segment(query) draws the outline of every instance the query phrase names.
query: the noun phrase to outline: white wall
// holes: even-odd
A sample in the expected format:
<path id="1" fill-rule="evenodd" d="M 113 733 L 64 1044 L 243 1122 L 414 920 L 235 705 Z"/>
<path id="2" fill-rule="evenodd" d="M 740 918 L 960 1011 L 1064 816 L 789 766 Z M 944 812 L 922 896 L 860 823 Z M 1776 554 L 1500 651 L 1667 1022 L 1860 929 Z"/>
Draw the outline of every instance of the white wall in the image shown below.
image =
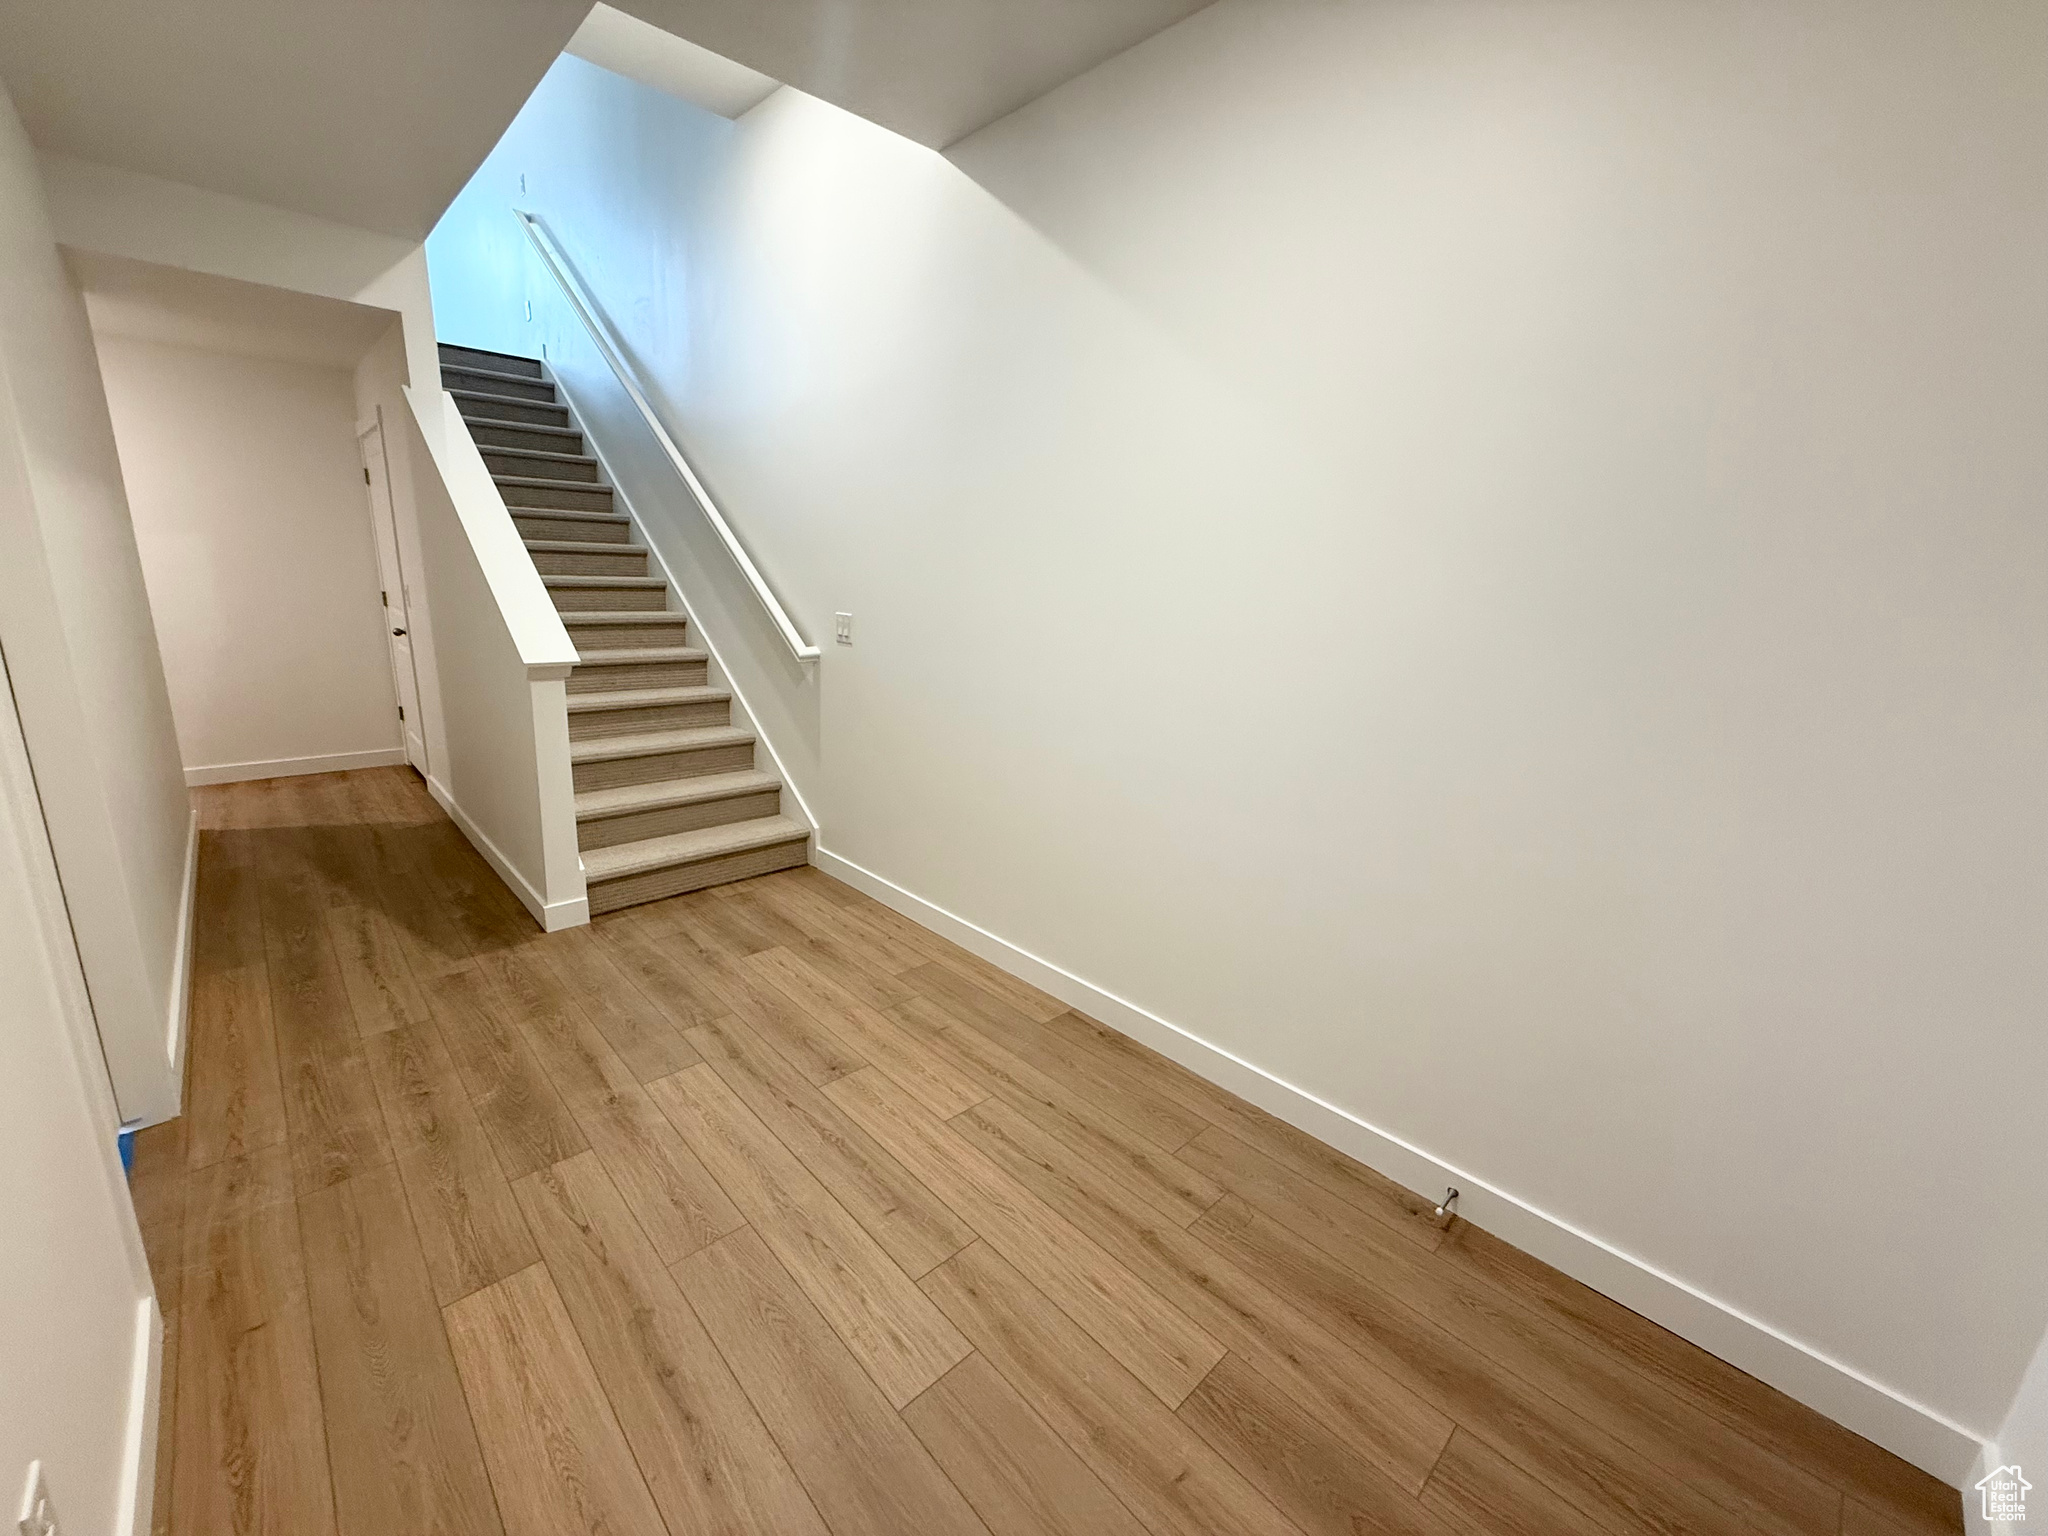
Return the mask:
<path id="1" fill-rule="evenodd" d="M 0 96 L 0 424 L 13 470 L 0 479 L 0 640 L 12 661 L 17 699 L 116 1095 L 124 1117 L 157 1121 L 177 1112 L 182 1052 L 187 941 L 196 826 L 184 787 L 173 721 L 105 401 L 83 305 L 60 261 L 34 155 L 4 94 Z"/>
<path id="2" fill-rule="evenodd" d="M 11 1522 L 30 1461 L 43 1461 L 48 1487 L 66 1532 L 147 1532 L 153 1479 L 139 1475 L 150 1462 L 161 1329 L 136 1224 L 114 1150 L 119 1118 L 100 1063 L 85 988 L 6 676 L 0 674 L 0 976 L 6 977 L 6 1023 L 0 1030 L 0 1079 L 8 1094 L 0 1138 L 0 1338 L 6 1390 L 0 1393 L 0 1502 Z"/>
<path id="3" fill-rule="evenodd" d="M 348 764 L 333 759 L 392 760 L 401 743 L 385 637 L 368 499 L 356 443 L 354 381 L 350 371 L 300 362 L 232 355 L 101 334 L 98 349 L 188 778 L 204 783 Z"/>
<path id="4" fill-rule="evenodd" d="M 807 695 L 763 648 L 734 672 L 813 798 L 827 848 L 1372 1124 L 1695 1293 L 1772 1349 L 1794 1340 L 1833 1386 L 1793 1385 L 1952 1478 L 2000 1421 L 2048 1313 L 2048 1033 L 2048 708 L 2048 436 L 2048 14 L 2027 3 L 1730 3 L 1225 0 L 939 157 L 786 89 L 732 125 L 563 60 L 428 244 L 444 337 L 511 351 L 564 350 L 575 329 L 520 248 L 509 205 L 538 209 L 634 345 L 686 447 L 813 639 L 848 609 L 857 635 Z M 706 558 L 683 579 L 724 591 L 730 574 Z"/>

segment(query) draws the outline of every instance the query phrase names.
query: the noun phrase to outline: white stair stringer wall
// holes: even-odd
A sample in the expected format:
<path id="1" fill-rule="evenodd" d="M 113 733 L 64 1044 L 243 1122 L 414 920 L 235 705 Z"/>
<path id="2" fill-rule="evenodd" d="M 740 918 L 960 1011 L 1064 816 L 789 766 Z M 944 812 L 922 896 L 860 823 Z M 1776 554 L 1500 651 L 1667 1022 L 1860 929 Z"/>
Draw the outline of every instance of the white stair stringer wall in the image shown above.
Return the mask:
<path id="1" fill-rule="evenodd" d="M 577 838 L 565 683 L 578 654 L 454 401 L 444 389 L 413 384 L 405 392 L 446 496 L 423 497 L 421 536 L 441 634 L 438 648 L 447 752 L 428 777 L 430 791 L 543 928 L 550 932 L 588 922 L 589 907 Z"/>

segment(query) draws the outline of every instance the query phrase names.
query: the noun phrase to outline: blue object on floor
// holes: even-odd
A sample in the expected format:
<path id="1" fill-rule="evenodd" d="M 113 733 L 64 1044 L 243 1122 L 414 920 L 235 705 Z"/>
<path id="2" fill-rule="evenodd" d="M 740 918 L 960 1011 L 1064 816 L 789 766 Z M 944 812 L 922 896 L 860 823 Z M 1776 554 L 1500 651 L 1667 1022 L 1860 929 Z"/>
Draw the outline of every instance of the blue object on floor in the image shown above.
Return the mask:
<path id="1" fill-rule="evenodd" d="M 118 1132 L 117 1143 L 124 1175 L 132 1179 L 135 1129 L 125 1126 Z"/>

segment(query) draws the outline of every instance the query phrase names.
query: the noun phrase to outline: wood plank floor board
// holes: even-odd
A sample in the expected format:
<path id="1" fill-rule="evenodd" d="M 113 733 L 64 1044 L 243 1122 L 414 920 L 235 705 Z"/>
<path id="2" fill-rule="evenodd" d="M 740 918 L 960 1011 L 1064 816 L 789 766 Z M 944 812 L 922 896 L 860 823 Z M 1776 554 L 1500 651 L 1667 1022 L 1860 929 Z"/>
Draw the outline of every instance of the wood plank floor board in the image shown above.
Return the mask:
<path id="1" fill-rule="evenodd" d="M 804 882 L 808 888 L 836 903 L 849 905 L 860 904 L 879 907 L 878 903 L 844 882 L 828 875 L 814 865 L 804 865 L 782 873 L 788 878 Z"/>
<path id="2" fill-rule="evenodd" d="M 365 1047 L 396 1153 L 415 1229 L 438 1303 L 444 1306 L 533 1264 L 538 1256 L 496 1154 L 436 1026 L 428 1024 L 400 1027 L 371 1038 Z"/>
<path id="3" fill-rule="evenodd" d="M 784 1059 L 734 1018 L 691 1031 L 691 1041 L 731 1089 L 827 1188 L 903 1270 L 915 1279 L 974 1240 L 974 1231 Z"/>
<path id="4" fill-rule="evenodd" d="M 347 1536 L 496 1536 L 502 1527 L 397 1170 L 386 1166 L 304 1196 L 299 1209 L 339 1529 Z"/>
<path id="5" fill-rule="evenodd" d="M 639 1082 L 644 1083 L 694 1064 L 699 1059 L 671 1017 L 620 971 L 590 927 L 584 926 L 548 936 L 541 953 L 546 963 L 575 995 L 582 1010 Z"/>
<path id="6" fill-rule="evenodd" d="M 167 1319 L 179 1308 L 184 1261 L 185 1215 L 190 1183 L 186 1164 L 189 1115 L 138 1130 L 133 1147 L 133 1165 L 129 1183 L 130 1196 L 161 1310 Z"/>
<path id="7" fill-rule="evenodd" d="M 515 1024 L 507 1016 L 508 1009 L 481 970 L 470 969 L 439 977 L 426 984 L 429 1005 L 507 1177 L 516 1179 L 587 1149 L 586 1139 Z"/>
<path id="8" fill-rule="evenodd" d="M 928 1047 L 917 1035 L 874 1010 L 832 976 L 787 949 L 779 947 L 751 955 L 744 963 L 766 983 L 775 987 L 841 1039 L 857 1055 L 944 1119 L 985 1098 L 987 1092 Z"/>
<path id="9" fill-rule="evenodd" d="M 1190 1141 L 1177 1155 L 1216 1184 L 1344 1258 L 1346 1251 L 1384 1253 L 1411 1272 L 1422 1273 L 1443 1235 L 1440 1229 L 1409 1221 L 1403 1213 L 1369 1209 L 1362 1201 L 1332 1191 L 1328 1184 L 1305 1173 L 1298 1159 L 1274 1156 L 1271 1141 L 1257 1146 L 1215 1126 Z M 1408 1253 L 1388 1249 L 1388 1243 L 1401 1243 Z"/>
<path id="10" fill-rule="evenodd" d="M 1483 1354 L 1401 1305 L 1375 1294 L 1321 1250 L 1230 1195 L 1190 1230 L 1243 1268 L 1254 1272 L 1355 1352 L 1405 1384 L 1579 1508 L 1590 1524 L 1618 1536 L 1732 1536 L 1748 1523 L 1695 1489 L 1681 1483 L 1517 1378 L 1496 1371 Z"/>
<path id="11" fill-rule="evenodd" d="M 534 949 L 507 950 L 482 962 L 501 995 L 512 1004 L 521 1029 L 576 1121 L 664 1262 L 673 1262 L 745 1223 L 737 1208 L 585 1014 L 576 998 Z"/>
<path id="12" fill-rule="evenodd" d="M 249 830 L 237 826 L 201 832 L 195 899 L 194 963 L 228 970 L 261 967 L 264 962 L 260 893 L 261 841 Z"/>
<path id="13" fill-rule="evenodd" d="M 202 859 L 203 885 L 197 909 L 189 1019 L 186 1155 L 190 1167 L 206 1166 L 225 1157 L 244 1155 L 286 1140 L 287 1125 L 263 945 L 260 907 L 254 871 L 229 864 L 210 866 Z"/>
<path id="14" fill-rule="evenodd" d="M 1223 1353 L 1222 1345 L 1009 1174 L 884 1077 L 870 1070 L 843 1079 L 827 1088 L 827 1095 L 1091 1336 L 1170 1406 L 1177 1405 Z"/>
<path id="15" fill-rule="evenodd" d="M 1431 1202 L 1264 1110 L 1206 1081 L 1185 1067 L 1077 1011 L 1048 1021 L 1048 1028 L 1078 1052 L 1139 1078 L 1152 1090 L 1219 1129 L 1202 1135 L 1211 1145 L 1224 1132 L 1388 1224 L 1416 1244 L 1433 1250 L 1442 1240 L 1442 1226 L 1434 1216 Z"/>
<path id="16" fill-rule="evenodd" d="M 423 874 L 429 862 L 421 828 L 394 781 L 375 774 L 347 774 L 346 803 L 366 833 L 360 858 L 367 900 L 373 900 L 387 918 L 390 933 L 418 983 L 470 966 L 471 953 Z"/>
<path id="17" fill-rule="evenodd" d="M 914 989 L 860 948 L 830 933 L 815 933 L 789 952 L 845 988 L 870 1010 L 885 1009 L 917 995 Z"/>
<path id="18" fill-rule="evenodd" d="M 774 946 L 788 950 L 851 992 L 868 1008 L 884 1008 L 915 994 L 848 921 L 846 910 L 813 897 L 814 907 L 805 907 L 802 896 L 778 895 L 771 876 L 714 888 L 713 894 L 737 905 L 760 932 L 779 941 Z"/>
<path id="19" fill-rule="evenodd" d="M 1000 1096 L 1051 1133 L 1081 1149 L 1110 1176 L 1179 1225 L 1190 1224 L 1224 1195 L 1222 1187 L 1066 1089 L 976 1030 L 959 1024 L 930 1001 L 918 998 L 889 1011 L 888 1017 L 923 1040 L 932 1052 L 991 1096 Z"/>
<path id="20" fill-rule="evenodd" d="M 669 1530 L 697 1536 L 825 1536 L 826 1526 L 764 1425 L 594 1154 L 584 1154 L 519 1181 L 518 1193 L 563 1301 Z"/>
<path id="21" fill-rule="evenodd" d="M 1887 1515 L 1906 1530 L 1934 1535 L 1961 1531 L 1959 1503 L 1954 1489 L 1719 1358 L 1467 1222 L 1458 1221 L 1437 1253 L 1440 1261 L 1509 1295 L 1590 1347 L 1610 1354 L 1809 1474 L 1845 1488 L 1850 1500 Z"/>
<path id="22" fill-rule="evenodd" d="M 845 1040 L 744 964 L 745 957 L 702 941 L 703 930 L 685 923 L 669 931 L 673 941 L 685 947 L 688 963 L 701 971 L 706 981 L 727 1002 L 729 1014 L 744 1023 L 754 1034 L 788 1060 L 816 1087 L 864 1067 L 867 1063 Z"/>
<path id="23" fill-rule="evenodd" d="M 928 962 L 942 963 L 1028 1017 L 1046 1020 L 1066 1011 L 1069 1005 L 965 948 L 917 924 L 883 904 L 809 866 L 750 883 L 751 893 L 764 900 L 786 899 L 787 903 L 810 902 L 810 911 L 824 914 L 816 923 L 845 942 L 876 956 L 890 972 L 897 975 Z M 800 927 L 812 927 L 803 917 L 791 914 Z"/>
<path id="24" fill-rule="evenodd" d="M 1773 1536 L 1828 1536 L 1839 1527 L 1842 1492 L 1756 1444 L 1632 1367 L 1436 1258 L 1382 1223 L 1232 1138 L 1230 1152 L 1207 1165 L 1237 1195 L 1341 1263 L 1372 1293 L 1395 1299 L 1484 1355 L 1496 1370 L 1515 1377 Z"/>
<path id="25" fill-rule="evenodd" d="M 855 889 L 812 868 L 785 872 L 803 879 L 809 893 L 845 910 L 852 920 L 885 936 L 902 949 L 920 954 L 924 958 L 917 963 L 937 960 L 960 951 L 951 941 L 905 917 L 895 910 Z"/>
<path id="26" fill-rule="evenodd" d="M 648 1089 L 775 1255 L 895 1406 L 909 1402 L 967 1353 L 968 1346 L 900 1268 L 707 1064 L 658 1081 Z"/>
<path id="27" fill-rule="evenodd" d="M 1163 1152 L 1171 1153 L 1207 1127 L 1209 1122 L 1131 1082 L 1125 1075 L 1083 1055 L 1041 1022 L 1021 1013 L 951 969 L 935 963 L 905 974 L 926 999 L 961 1025 L 974 1028 L 1057 1083 L 1071 1096 L 1087 1098 Z"/>
<path id="28" fill-rule="evenodd" d="M 459 1301 L 444 1312 L 447 1331 L 508 1536 L 670 1536 L 545 1266 L 537 1264 Z"/>
<path id="29" fill-rule="evenodd" d="M 1365 1530 L 1380 1536 L 1453 1536 L 1483 1527 L 1447 1523 L 1426 1510 L 1411 1490 L 1399 1486 L 1369 1459 L 1234 1353 L 1225 1355 L 1176 1413 L 1308 1536 L 1350 1536 Z"/>
<path id="30" fill-rule="evenodd" d="M 982 1356 L 973 1353 L 903 1410 L 905 1420 L 979 1514 L 993 1536 L 1145 1536 L 1145 1528 Z"/>
<path id="31" fill-rule="evenodd" d="M 1422 1493 L 1421 1503 L 1455 1532 L 1488 1532 L 1493 1536 L 1585 1536 L 1587 1519 L 1577 1508 L 1462 1427 L 1456 1431 Z"/>
<path id="32" fill-rule="evenodd" d="M 719 896 L 716 887 L 673 899 L 664 918 L 675 930 L 692 934 L 697 942 L 734 960 L 777 946 L 779 936 L 759 925 L 746 910 Z"/>
<path id="33" fill-rule="evenodd" d="M 295 1202 L 293 1163 L 285 1146 L 273 1146 L 192 1172 L 187 1202 L 173 1493 L 173 1529 L 194 1536 L 268 1536 L 284 1530 L 302 1536 L 331 1536 L 336 1530 L 328 1456 Z"/>
<path id="34" fill-rule="evenodd" d="M 744 881 L 710 887 L 702 894 L 729 916 L 736 915 L 753 933 L 769 941 L 767 947 L 799 948 L 815 935 L 812 931 L 793 921 L 772 903 L 761 900 L 752 882 Z"/>
<path id="35" fill-rule="evenodd" d="M 336 825 L 329 808 L 334 786 L 324 782 L 339 775 L 293 775 L 273 790 L 282 799 L 285 816 L 294 828 L 294 836 L 300 846 L 299 865 L 306 882 L 306 890 L 321 906 L 332 907 L 348 902 L 353 883 L 349 854 L 343 839 L 346 829 Z"/>
<path id="36" fill-rule="evenodd" d="M 541 930 L 480 855 L 449 821 L 430 822 L 419 837 L 417 868 L 444 911 L 453 929 L 472 958 L 530 939 Z"/>
<path id="37" fill-rule="evenodd" d="M 1402 1382 L 1368 1364 L 1252 1272 L 1220 1255 L 1197 1237 L 1158 1216 L 1081 1157 L 1007 1105 L 992 1101 L 958 1118 L 953 1128 L 1126 1267 L 1139 1281 L 1191 1319 L 1313 1415 L 1318 1427 L 1297 1437 L 1320 1441 L 1333 1452 L 1347 1446 L 1371 1457 L 1387 1479 L 1412 1495 L 1419 1490 L 1454 1427 L 1449 1417 Z"/>
<path id="38" fill-rule="evenodd" d="M 905 945 L 868 920 L 855 908 L 829 898 L 807 880 L 785 878 L 799 872 L 787 871 L 751 882 L 760 899 L 775 906 L 799 928 L 814 936 L 830 936 L 840 945 L 865 957 L 892 978 L 933 958 L 931 953 Z"/>
<path id="39" fill-rule="evenodd" d="M 360 1036 L 325 923 L 326 910 L 298 862 L 307 852 L 296 832 L 281 832 L 269 847 L 262 872 L 261 896 L 270 1010 L 295 1177 L 302 1191 L 337 1182 L 390 1160 L 391 1151 L 361 1047 Z"/>
<path id="40" fill-rule="evenodd" d="M 1430 1202 L 1257 1107 L 1232 1100 L 1228 1109 L 1220 1105 L 1212 1111 L 1218 1123 L 1181 1149 L 1184 1161 L 1205 1169 L 1209 1160 L 1227 1161 L 1237 1146 L 1246 1146 L 1381 1223 L 1418 1247 L 1433 1251 L 1442 1243 L 1444 1232 Z"/>
<path id="41" fill-rule="evenodd" d="M 1921 1510 L 1900 1511 L 1891 1499 L 1878 1506 L 1869 1506 L 1850 1498 L 1845 1504 L 1841 1536 L 1930 1536 L 1934 1533 L 1960 1532 L 1965 1528 L 1961 1509 L 1936 1514 Z"/>
<path id="42" fill-rule="evenodd" d="M 704 973 L 686 964 L 675 946 L 667 944 L 641 924 L 632 908 L 594 920 L 589 929 L 606 957 L 666 1018 L 676 1033 L 727 1015 L 731 1007 L 705 982 Z M 674 1071 L 695 1062 L 680 1062 Z"/>
<path id="43" fill-rule="evenodd" d="M 1187 1425 L 986 1243 L 976 1243 L 930 1273 L 920 1284 L 1004 1378 L 1113 1494 L 1157 1536 L 1300 1536 L 1295 1526 Z"/>
<path id="44" fill-rule="evenodd" d="M 396 928 L 385 912 L 350 901 L 329 908 L 326 921 L 359 1032 L 366 1036 L 400 1026 L 424 1022 L 431 1016 Z"/>
<path id="45" fill-rule="evenodd" d="M 992 994 L 1017 1011 L 1038 1021 L 1048 1021 L 1069 1011 L 1067 1004 L 967 950 L 944 940 L 939 940 L 934 958 L 937 963 L 955 972 L 968 982 Z"/>
<path id="46" fill-rule="evenodd" d="M 822 1316 L 754 1229 L 727 1236 L 674 1267 L 675 1278 L 787 1458 L 838 1536 L 986 1536 L 987 1529 Z"/>
<path id="47" fill-rule="evenodd" d="M 400 871 L 392 876 L 386 909 L 392 935 L 421 989 L 437 978 L 469 969 L 473 963 L 473 950 L 419 867 L 425 851 L 408 845 L 409 834 L 403 830 L 379 828 L 373 834 L 373 841 L 383 849 L 381 860 Z"/>

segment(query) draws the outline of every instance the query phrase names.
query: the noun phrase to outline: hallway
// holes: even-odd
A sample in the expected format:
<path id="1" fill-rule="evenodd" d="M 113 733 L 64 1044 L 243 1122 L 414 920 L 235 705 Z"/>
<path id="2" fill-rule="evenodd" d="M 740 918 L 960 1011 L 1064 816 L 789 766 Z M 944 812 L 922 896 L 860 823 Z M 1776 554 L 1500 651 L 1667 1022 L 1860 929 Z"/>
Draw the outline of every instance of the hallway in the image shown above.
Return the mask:
<path id="1" fill-rule="evenodd" d="M 405 768 L 206 788 L 187 1114 L 140 1137 L 133 1185 L 167 1325 L 156 1531 L 181 1536 L 349 1533 L 1026 1533 L 1738 1533 L 1863 1536 L 1956 1530 L 1954 1490 L 1473 1227 L 1441 1228 L 1411 1194 L 808 867 L 653 903 L 543 936 Z"/>

